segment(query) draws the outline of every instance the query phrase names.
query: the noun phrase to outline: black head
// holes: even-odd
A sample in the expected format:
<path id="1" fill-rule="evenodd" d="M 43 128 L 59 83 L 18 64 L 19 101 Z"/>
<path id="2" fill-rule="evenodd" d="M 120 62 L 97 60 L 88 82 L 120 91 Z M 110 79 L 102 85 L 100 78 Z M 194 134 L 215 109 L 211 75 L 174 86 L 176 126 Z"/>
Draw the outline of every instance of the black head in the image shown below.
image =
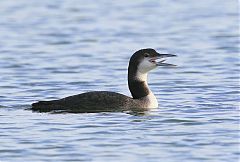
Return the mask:
<path id="1" fill-rule="evenodd" d="M 151 70 L 157 67 L 158 66 L 173 66 L 175 65 L 164 63 L 162 63 L 166 60 L 162 60 L 158 62 L 157 63 L 157 59 L 161 59 L 167 57 L 173 57 L 177 55 L 167 54 L 161 54 L 157 52 L 154 49 L 148 48 L 144 49 L 142 49 L 135 52 L 132 56 L 129 63 L 129 66 L 134 66 L 138 71 L 142 73 L 146 73 Z"/>

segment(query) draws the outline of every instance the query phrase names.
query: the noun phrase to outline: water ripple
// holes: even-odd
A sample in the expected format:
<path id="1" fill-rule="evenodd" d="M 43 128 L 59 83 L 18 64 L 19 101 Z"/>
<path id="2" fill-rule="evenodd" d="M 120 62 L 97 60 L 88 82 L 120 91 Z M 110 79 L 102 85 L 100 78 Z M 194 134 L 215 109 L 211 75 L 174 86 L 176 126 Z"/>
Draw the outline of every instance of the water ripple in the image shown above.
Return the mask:
<path id="1" fill-rule="evenodd" d="M 1 29 L 0 40 L 0 117 L 1 161 L 121 161 L 167 161 L 171 162 L 180 161 L 237 161 L 240 154 L 238 147 L 239 131 L 239 63 L 238 9 L 235 1 L 210 0 L 180 2 L 176 1 L 130 1 L 124 0 L 119 3 L 112 1 L 102 1 L 97 2 L 57 0 L 45 1 L 22 0 L 17 2 L 9 1 L 1 1 L 0 22 Z M 156 95 L 160 105 L 158 109 L 143 112 L 133 111 L 110 113 L 68 113 L 64 112 L 44 113 L 34 113 L 26 109 L 35 101 L 42 100 L 55 99 L 92 90 L 106 90 L 119 92 L 130 95 L 126 84 L 128 60 L 132 53 L 141 48 L 153 47 L 159 51 L 177 54 L 177 57 L 168 61 L 178 65 L 175 69 L 160 68 L 149 74 L 149 83 L 152 90 Z"/>

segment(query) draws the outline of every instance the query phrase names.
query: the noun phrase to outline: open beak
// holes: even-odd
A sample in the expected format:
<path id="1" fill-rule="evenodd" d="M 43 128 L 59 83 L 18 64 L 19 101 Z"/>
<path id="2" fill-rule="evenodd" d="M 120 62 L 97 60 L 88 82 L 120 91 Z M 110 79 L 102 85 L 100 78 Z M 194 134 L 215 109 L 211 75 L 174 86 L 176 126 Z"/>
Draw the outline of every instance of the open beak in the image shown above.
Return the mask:
<path id="1" fill-rule="evenodd" d="M 166 59 L 163 58 L 171 57 L 175 57 L 178 55 L 170 54 L 158 54 L 157 59 L 162 59 L 160 61 L 156 61 L 156 65 L 159 66 L 168 66 L 173 67 L 177 65 L 166 63 L 165 64 Z"/>

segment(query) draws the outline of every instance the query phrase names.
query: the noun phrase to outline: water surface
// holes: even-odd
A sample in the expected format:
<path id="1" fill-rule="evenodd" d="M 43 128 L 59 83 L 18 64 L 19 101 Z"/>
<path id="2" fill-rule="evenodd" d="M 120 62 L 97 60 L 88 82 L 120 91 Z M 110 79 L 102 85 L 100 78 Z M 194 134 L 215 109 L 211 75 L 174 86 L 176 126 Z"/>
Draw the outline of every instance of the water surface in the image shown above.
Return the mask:
<path id="1" fill-rule="evenodd" d="M 237 1 L 215 0 L 206 0 L 196 1 L 184 0 L 180 1 L 168 0 L 159 1 L 155 0 L 125 1 L 76 1 L 58 0 L 46 1 L 23 0 L 15 1 L 0 1 L 0 92 L 0 161 L 4 162 L 17 161 L 106 161 L 134 161 L 139 162 L 164 161 L 168 162 L 191 161 L 212 161 L 233 162 L 239 160 L 239 68 L 240 62 L 239 58 L 238 11 Z M 178 68 L 158 68 L 149 75 L 149 83 L 159 102 L 159 108 L 145 113 L 101 113 L 69 114 L 35 113 L 25 110 L 34 101 L 56 99 L 93 90 L 103 90 L 119 92 L 130 96 L 127 85 L 127 67 L 130 56 L 137 50 L 148 47 L 155 48 L 160 52 L 167 52 L 177 54 L 177 58 L 169 59 L 170 63 L 178 64 Z"/>

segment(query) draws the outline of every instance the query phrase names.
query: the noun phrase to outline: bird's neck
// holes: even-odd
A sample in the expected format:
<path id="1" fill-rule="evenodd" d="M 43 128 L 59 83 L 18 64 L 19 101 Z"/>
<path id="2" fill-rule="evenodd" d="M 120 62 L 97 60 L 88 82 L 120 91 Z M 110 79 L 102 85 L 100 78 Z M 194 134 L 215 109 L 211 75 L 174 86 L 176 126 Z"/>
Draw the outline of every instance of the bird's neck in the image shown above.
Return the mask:
<path id="1" fill-rule="evenodd" d="M 148 86 L 147 79 L 148 74 L 146 73 L 142 73 L 133 68 L 129 67 L 128 72 L 128 83 L 129 89 L 131 93 L 133 98 L 136 99 L 138 99 L 147 96 L 151 93 L 152 93 Z"/>

